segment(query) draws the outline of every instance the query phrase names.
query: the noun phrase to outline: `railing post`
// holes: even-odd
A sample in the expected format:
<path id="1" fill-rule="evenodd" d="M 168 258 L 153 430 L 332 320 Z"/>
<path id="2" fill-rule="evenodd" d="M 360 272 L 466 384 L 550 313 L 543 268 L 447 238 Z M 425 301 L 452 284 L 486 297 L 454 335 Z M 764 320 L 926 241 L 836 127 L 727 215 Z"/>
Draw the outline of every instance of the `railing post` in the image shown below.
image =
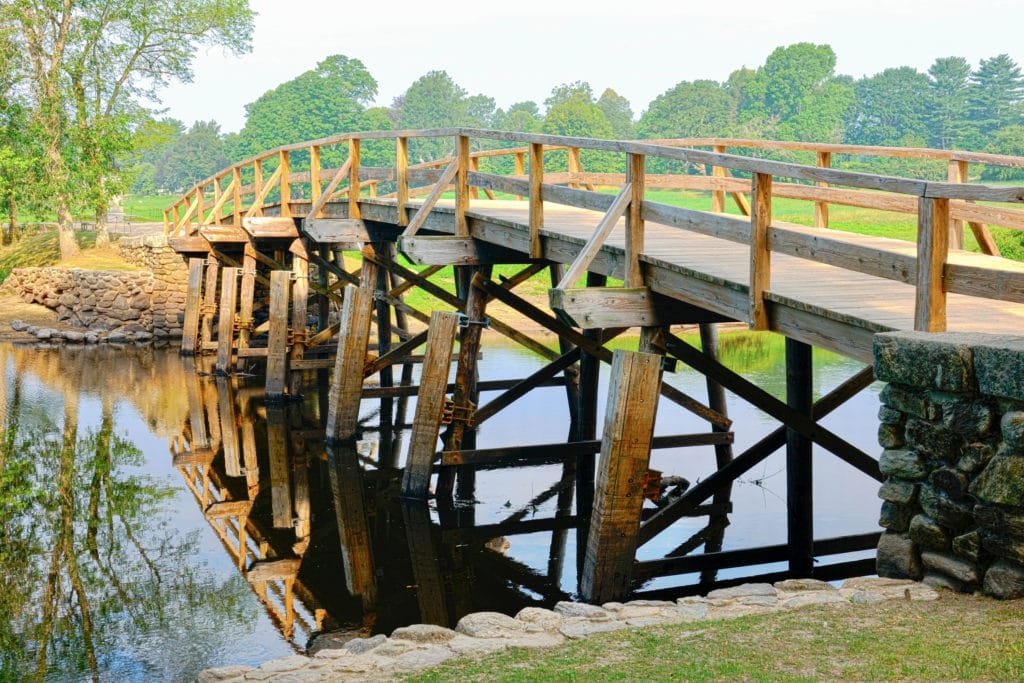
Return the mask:
<path id="1" fill-rule="evenodd" d="M 396 192 L 397 222 L 398 227 L 404 227 L 408 225 L 408 217 L 406 207 L 409 200 L 408 165 L 408 138 L 399 136 L 396 140 L 396 179 L 397 183 Z"/>
<path id="2" fill-rule="evenodd" d="M 826 201 L 815 201 L 815 208 L 814 226 L 820 228 L 829 228 L 829 203 Z M 825 151 L 817 151 L 817 166 L 823 168 L 831 168 L 831 152 Z M 826 188 L 830 185 L 827 182 L 819 181 L 815 183 L 819 187 Z"/>
<path id="3" fill-rule="evenodd" d="M 212 215 L 216 207 L 220 206 L 220 202 L 222 191 L 221 180 L 219 176 L 215 176 L 213 180 L 214 208 L 210 210 Z M 217 211 L 218 215 L 215 216 L 211 215 L 215 223 L 219 225 L 221 223 L 220 218 L 220 211 Z M 201 223 L 205 223 L 205 218 L 200 215 Z"/>
<path id="4" fill-rule="evenodd" d="M 628 154 L 626 180 L 632 186 L 630 204 L 626 212 L 626 235 L 625 246 L 626 256 L 624 286 L 630 288 L 644 286 L 640 263 L 640 256 L 644 246 L 644 223 L 642 215 L 642 207 L 645 189 L 645 156 L 638 154 Z"/>
<path id="5" fill-rule="evenodd" d="M 948 163 L 947 176 L 947 180 L 951 183 L 963 183 L 968 182 L 968 162 L 951 158 Z M 957 219 L 950 219 L 949 228 L 950 233 L 949 246 L 955 249 L 962 249 L 964 238 L 964 221 Z"/>
<path id="6" fill-rule="evenodd" d="M 519 152 L 514 155 L 514 172 L 516 176 L 522 176 L 526 174 L 525 159 L 525 153 Z M 517 195 L 515 200 L 522 200 L 522 196 Z"/>
<path id="7" fill-rule="evenodd" d="M 753 173 L 752 178 L 751 217 L 749 309 L 750 325 L 753 330 L 767 330 L 769 326 L 764 294 L 770 285 L 770 254 L 768 242 L 768 235 L 771 223 L 771 208 L 772 176 L 767 174 Z"/>
<path id="8" fill-rule="evenodd" d="M 917 272 L 914 327 L 917 331 L 940 332 L 946 330 L 946 293 L 943 286 L 944 270 L 948 257 L 950 232 L 949 227 L 949 198 L 919 198 Z"/>
<path id="9" fill-rule="evenodd" d="M 360 164 L 360 140 L 356 138 L 349 139 L 349 157 L 350 161 L 349 178 L 348 219 L 356 219 L 361 218 L 360 209 L 358 203 L 360 188 L 359 170 Z"/>
<path id="10" fill-rule="evenodd" d="M 254 181 L 253 183 L 254 197 L 259 197 L 262 191 L 263 183 L 263 163 L 262 159 L 257 159 L 254 163 Z M 262 214 L 262 206 L 256 207 L 256 211 L 252 215 L 261 216 Z"/>
<path id="11" fill-rule="evenodd" d="M 205 191 L 203 186 L 198 186 L 196 197 L 197 206 L 195 214 L 197 219 L 197 225 L 201 226 L 205 216 L 204 197 Z M 192 230 L 188 230 L 185 234 L 190 234 Z"/>
<path id="12" fill-rule="evenodd" d="M 717 213 L 725 213 L 725 197 L 726 193 L 724 189 L 712 189 L 712 212 Z M 712 178 L 725 178 L 725 168 L 718 166 L 712 166 Z M 726 153 L 726 146 L 722 145 L 717 145 L 713 147 L 713 151 L 718 154 L 722 154 Z"/>
<path id="13" fill-rule="evenodd" d="M 466 212 L 469 207 L 470 198 L 468 180 L 470 161 L 470 141 L 468 136 L 459 135 L 457 139 L 457 158 L 458 164 L 456 178 L 455 235 L 462 237 L 469 236 L 468 223 L 466 217 Z"/>
<path id="14" fill-rule="evenodd" d="M 571 188 L 578 188 L 579 184 L 574 178 L 574 174 L 578 174 L 581 172 L 580 151 L 578 147 L 572 147 L 568 149 L 568 165 L 569 179 L 568 186 Z"/>
<path id="15" fill-rule="evenodd" d="M 530 143 L 530 152 L 529 184 L 530 190 L 529 204 L 530 256 L 534 258 L 542 258 L 542 249 L 539 231 L 543 224 L 543 208 L 542 187 L 544 171 L 543 166 L 543 145 L 538 143 Z"/>
<path id="16" fill-rule="evenodd" d="M 290 201 L 291 199 L 290 192 L 290 157 L 288 151 L 282 151 L 279 156 L 281 173 L 280 174 L 280 215 L 283 217 L 291 217 Z"/>
<path id="17" fill-rule="evenodd" d="M 310 197 L 313 206 L 320 197 L 322 191 L 321 184 L 321 151 L 319 146 L 314 145 L 310 147 L 310 182 L 311 186 Z"/>
<path id="18" fill-rule="evenodd" d="M 237 165 L 232 167 L 232 219 L 233 225 L 237 228 L 241 227 L 242 204 L 241 195 L 241 174 L 240 169 Z"/>

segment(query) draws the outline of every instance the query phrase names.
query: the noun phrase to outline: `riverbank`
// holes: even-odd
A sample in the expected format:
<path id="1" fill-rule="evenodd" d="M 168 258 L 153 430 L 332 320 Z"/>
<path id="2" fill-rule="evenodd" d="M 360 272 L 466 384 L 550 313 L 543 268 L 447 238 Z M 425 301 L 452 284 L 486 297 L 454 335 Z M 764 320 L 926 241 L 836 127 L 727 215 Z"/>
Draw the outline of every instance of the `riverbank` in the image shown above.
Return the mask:
<path id="1" fill-rule="evenodd" d="M 814 580 L 783 581 L 774 585 L 749 584 L 676 601 L 637 601 L 599 606 L 561 602 L 552 610 L 525 608 L 515 618 L 493 613 L 467 614 L 453 630 L 424 624 L 397 629 L 388 637 L 381 635 L 335 643 L 321 642 L 313 657 L 297 655 L 264 663 L 259 667 L 228 667 L 202 672 L 197 681 L 375 681 L 405 679 L 418 681 L 655 680 L 1020 680 L 1024 674 L 1024 641 L 1019 636 L 1024 619 L 1021 601 L 1002 602 L 980 597 L 939 591 L 915 582 L 862 578 L 847 580 L 840 589 Z"/>

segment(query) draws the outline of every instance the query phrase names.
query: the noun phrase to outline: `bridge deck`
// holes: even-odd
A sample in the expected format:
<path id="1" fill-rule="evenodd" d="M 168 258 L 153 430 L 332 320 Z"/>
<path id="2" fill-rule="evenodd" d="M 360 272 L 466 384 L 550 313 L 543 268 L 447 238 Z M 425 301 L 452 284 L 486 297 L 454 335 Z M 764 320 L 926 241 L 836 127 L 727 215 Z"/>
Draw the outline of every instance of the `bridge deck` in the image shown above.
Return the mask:
<path id="1" fill-rule="evenodd" d="M 915 286 L 795 257 L 776 253 L 772 255 L 772 280 L 769 293 L 771 329 L 866 362 L 871 361 L 871 337 L 875 332 L 898 329 L 913 330 Z M 647 221 L 642 257 L 649 286 L 657 292 L 748 323 L 750 250 L 746 245 Z M 467 213 L 474 238 L 527 253 L 529 236 L 527 201 L 473 200 Z M 1024 305 L 954 294 L 948 294 L 948 330 L 1016 334 L 1024 322 Z M 544 256 L 556 262 L 570 263 L 593 232 L 601 213 L 547 202 L 544 207 Z M 884 252 L 916 256 L 915 244 L 903 241 L 785 224 L 784 230 L 810 232 Z M 624 251 L 624 220 L 620 220 L 591 269 L 613 276 L 621 276 Z M 1024 263 L 954 249 L 948 258 L 951 264 L 978 265 L 1015 274 L 1024 273 Z M 453 203 L 440 201 L 426 227 L 439 232 L 451 232 Z M 365 217 L 394 221 L 393 200 L 361 200 Z"/>

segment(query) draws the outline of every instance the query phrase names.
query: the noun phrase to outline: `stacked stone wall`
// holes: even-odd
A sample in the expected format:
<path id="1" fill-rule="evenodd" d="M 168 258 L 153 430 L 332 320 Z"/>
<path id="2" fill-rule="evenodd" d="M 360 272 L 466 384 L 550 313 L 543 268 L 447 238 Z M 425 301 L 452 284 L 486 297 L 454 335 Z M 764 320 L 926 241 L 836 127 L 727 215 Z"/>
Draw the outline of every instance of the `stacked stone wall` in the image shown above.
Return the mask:
<path id="1" fill-rule="evenodd" d="M 1024 338 L 969 334 L 933 334 L 906 332 L 877 335 L 875 342 L 875 378 L 888 383 L 881 392 L 879 441 L 883 449 L 879 465 L 886 479 L 878 494 L 883 499 L 880 523 L 886 530 L 878 546 L 878 571 L 881 576 L 919 579 L 960 591 L 979 591 L 1001 598 L 1024 597 Z"/>
<path id="2" fill-rule="evenodd" d="M 181 257 L 170 248 L 162 235 L 122 239 L 120 246 L 123 259 L 142 270 L 134 271 L 105 271 L 55 267 L 15 269 L 3 284 L 3 290 L 17 294 L 25 302 L 43 305 L 56 311 L 59 323 L 74 328 L 82 328 L 91 334 L 85 341 L 179 337 L 187 290 L 187 269 Z M 50 339 L 64 337 L 73 341 L 82 341 L 79 334 L 63 335 L 55 330 L 44 330 L 44 337 Z"/>

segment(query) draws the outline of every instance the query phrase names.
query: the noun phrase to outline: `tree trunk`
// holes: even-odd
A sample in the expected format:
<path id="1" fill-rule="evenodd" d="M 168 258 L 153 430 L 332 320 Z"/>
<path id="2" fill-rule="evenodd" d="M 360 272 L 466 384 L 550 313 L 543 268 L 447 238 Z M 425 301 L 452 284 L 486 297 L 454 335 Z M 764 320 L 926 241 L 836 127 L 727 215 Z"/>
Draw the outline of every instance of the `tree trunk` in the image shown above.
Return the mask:
<path id="1" fill-rule="evenodd" d="M 9 189 L 6 194 L 5 200 L 8 217 L 8 221 L 0 232 L 0 246 L 6 246 L 12 244 L 18 227 L 18 208 L 16 196 L 13 189 Z"/>
<path id="2" fill-rule="evenodd" d="M 106 219 L 108 208 L 96 209 L 95 222 L 95 235 L 96 233 L 95 247 L 100 248 L 110 245 L 109 231 Z"/>
<path id="3" fill-rule="evenodd" d="M 60 257 L 63 262 L 81 253 L 73 229 L 69 188 L 69 174 L 61 149 L 61 126 L 59 115 L 49 114 L 44 121 L 48 133 L 45 149 L 45 166 L 52 188 L 51 194 L 53 207 L 57 216 Z"/>

